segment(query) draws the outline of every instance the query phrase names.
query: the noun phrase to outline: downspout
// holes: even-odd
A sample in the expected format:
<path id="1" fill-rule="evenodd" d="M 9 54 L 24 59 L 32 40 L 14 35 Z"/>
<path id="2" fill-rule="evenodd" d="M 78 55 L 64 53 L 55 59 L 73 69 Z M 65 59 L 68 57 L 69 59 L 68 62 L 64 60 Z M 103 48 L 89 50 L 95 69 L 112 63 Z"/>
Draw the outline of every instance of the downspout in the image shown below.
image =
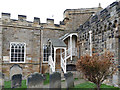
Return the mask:
<path id="1" fill-rule="evenodd" d="M 42 36 L 41 35 L 42 35 L 41 31 L 43 28 L 43 26 L 40 27 L 40 59 L 39 64 L 40 62 L 39 67 L 39 72 L 42 73 L 42 50 L 41 52 L 42 45 L 42 41 L 41 43 L 42 39 L 41 41 Z"/>

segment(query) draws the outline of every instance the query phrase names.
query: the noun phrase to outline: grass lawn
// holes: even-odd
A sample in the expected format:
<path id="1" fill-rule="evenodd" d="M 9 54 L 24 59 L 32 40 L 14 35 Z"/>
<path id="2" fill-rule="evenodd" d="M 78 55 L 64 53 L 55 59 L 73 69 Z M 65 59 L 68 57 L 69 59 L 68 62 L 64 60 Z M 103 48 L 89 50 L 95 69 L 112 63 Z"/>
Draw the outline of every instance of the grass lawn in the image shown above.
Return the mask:
<path id="1" fill-rule="evenodd" d="M 5 81 L 4 86 L 4 88 L 11 88 L 11 81 Z M 22 87 L 20 88 L 27 88 L 26 84 L 26 80 L 22 80 Z"/>
<path id="2" fill-rule="evenodd" d="M 46 73 L 46 80 L 44 81 L 44 85 L 49 84 L 49 73 Z"/>
<path id="3" fill-rule="evenodd" d="M 11 88 L 11 81 L 5 81 L 4 84 L 4 88 Z M 46 80 L 44 81 L 44 85 L 49 84 L 49 73 L 46 73 Z M 22 87 L 20 88 L 27 88 L 26 84 L 26 80 L 22 80 Z"/>
<path id="4" fill-rule="evenodd" d="M 75 86 L 74 88 L 95 88 L 96 86 L 94 83 L 86 82 Z M 110 90 L 111 89 L 113 89 L 118 90 L 116 89 L 120 90 L 119 88 L 107 85 L 103 84 L 102 83 L 101 88 L 108 88 Z"/>
<path id="5" fill-rule="evenodd" d="M 88 82 L 84 82 L 86 83 L 79 84 L 74 87 L 75 88 L 81 88 L 83 90 L 84 89 L 91 88 L 95 88 L 97 86 L 95 84 Z M 120 90 L 120 88 L 115 87 L 103 84 L 102 83 L 101 88 L 108 88 L 110 90 L 111 89 Z M 11 88 L 11 82 L 9 81 L 5 81 L 5 85 L 4 88 Z M 26 80 L 22 80 L 22 87 L 20 88 L 27 88 L 26 84 Z M 45 82 L 44 80 L 44 85 L 48 84 L 49 83 L 49 79 L 48 78 Z"/>
<path id="6" fill-rule="evenodd" d="M 79 84 L 74 87 L 75 88 L 81 88 L 82 90 L 85 89 L 86 90 L 88 88 L 95 88 L 97 86 L 95 84 L 88 82 L 84 82 L 86 83 Z M 120 90 L 120 89 L 112 86 L 108 86 L 108 85 L 103 84 L 102 83 L 101 88 L 108 88 L 110 90 L 111 89 Z M 4 86 L 4 88 L 11 88 L 11 81 L 5 81 Z M 49 75 L 50 74 L 46 73 L 46 80 L 44 81 L 44 85 L 49 84 Z M 26 84 L 26 80 L 22 80 L 22 87 L 20 88 L 27 88 Z M 79 79 L 78 78 L 74 78 L 75 81 Z M 62 81 L 60 82 L 62 82 L 66 81 L 64 80 Z M 18 90 L 18 89 L 17 88 L 17 90 Z"/>

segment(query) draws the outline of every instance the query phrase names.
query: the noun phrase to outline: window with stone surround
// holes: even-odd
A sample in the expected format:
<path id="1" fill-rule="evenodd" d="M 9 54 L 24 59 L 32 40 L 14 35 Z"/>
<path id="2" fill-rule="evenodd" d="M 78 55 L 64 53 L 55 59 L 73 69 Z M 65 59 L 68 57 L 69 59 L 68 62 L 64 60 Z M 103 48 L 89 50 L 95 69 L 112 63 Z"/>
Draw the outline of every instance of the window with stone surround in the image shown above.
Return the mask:
<path id="1" fill-rule="evenodd" d="M 25 43 L 17 42 L 11 42 L 10 45 L 10 63 L 25 63 L 26 51 L 26 44 Z"/>
<path id="2" fill-rule="evenodd" d="M 50 54 L 50 47 L 47 45 L 43 45 L 43 62 L 47 62 L 48 60 L 48 58 Z"/>

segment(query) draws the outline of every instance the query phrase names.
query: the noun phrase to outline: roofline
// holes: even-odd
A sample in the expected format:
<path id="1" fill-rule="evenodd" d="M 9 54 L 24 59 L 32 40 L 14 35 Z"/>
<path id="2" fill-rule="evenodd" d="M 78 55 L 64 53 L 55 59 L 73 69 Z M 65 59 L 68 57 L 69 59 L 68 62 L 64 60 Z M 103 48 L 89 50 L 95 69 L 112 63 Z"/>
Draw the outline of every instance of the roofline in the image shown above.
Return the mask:
<path id="1" fill-rule="evenodd" d="M 64 40 L 72 35 L 72 36 L 75 35 L 78 37 L 78 36 L 77 32 L 73 32 L 75 33 L 69 33 L 68 35 L 64 34 L 67 35 L 63 38 L 61 37 L 60 39 L 64 41 Z"/>

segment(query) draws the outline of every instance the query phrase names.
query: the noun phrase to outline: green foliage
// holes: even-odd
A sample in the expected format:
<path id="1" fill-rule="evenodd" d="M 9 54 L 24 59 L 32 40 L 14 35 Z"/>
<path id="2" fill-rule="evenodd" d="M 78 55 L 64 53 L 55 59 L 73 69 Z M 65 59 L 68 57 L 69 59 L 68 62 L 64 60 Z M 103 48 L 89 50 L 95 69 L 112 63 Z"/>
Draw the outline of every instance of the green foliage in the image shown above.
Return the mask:
<path id="1" fill-rule="evenodd" d="M 78 80 L 78 78 L 74 78 L 74 80 Z"/>
<path id="2" fill-rule="evenodd" d="M 65 82 L 65 80 L 61 80 L 61 82 Z"/>
<path id="3" fill-rule="evenodd" d="M 105 52 L 105 53 L 101 55 L 97 53 L 92 54 L 92 56 L 88 55 L 82 56 L 81 57 L 78 61 L 76 67 L 77 65 L 77 70 L 81 71 L 84 75 L 86 79 L 90 81 L 91 82 L 95 83 L 98 89 L 99 90 L 100 87 L 102 83 L 105 79 L 107 79 L 108 76 L 111 76 L 114 72 L 115 74 L 117 64 L 116 66 L 115 62 L 114 64 L 113 53 L 109 52 Z"/>
<path id="4" fill-rule="evenodd" d="M 5 81 L 4 83 L 4 87 L 7 88 L 11 88 L 11 81 Z"/>
<path id="5" fill-rule="evenodd" d="M 44 81 L 44 85 L 49 84 L 49 73 L 44 74 L 46 75 L 46 80 Z"/>

